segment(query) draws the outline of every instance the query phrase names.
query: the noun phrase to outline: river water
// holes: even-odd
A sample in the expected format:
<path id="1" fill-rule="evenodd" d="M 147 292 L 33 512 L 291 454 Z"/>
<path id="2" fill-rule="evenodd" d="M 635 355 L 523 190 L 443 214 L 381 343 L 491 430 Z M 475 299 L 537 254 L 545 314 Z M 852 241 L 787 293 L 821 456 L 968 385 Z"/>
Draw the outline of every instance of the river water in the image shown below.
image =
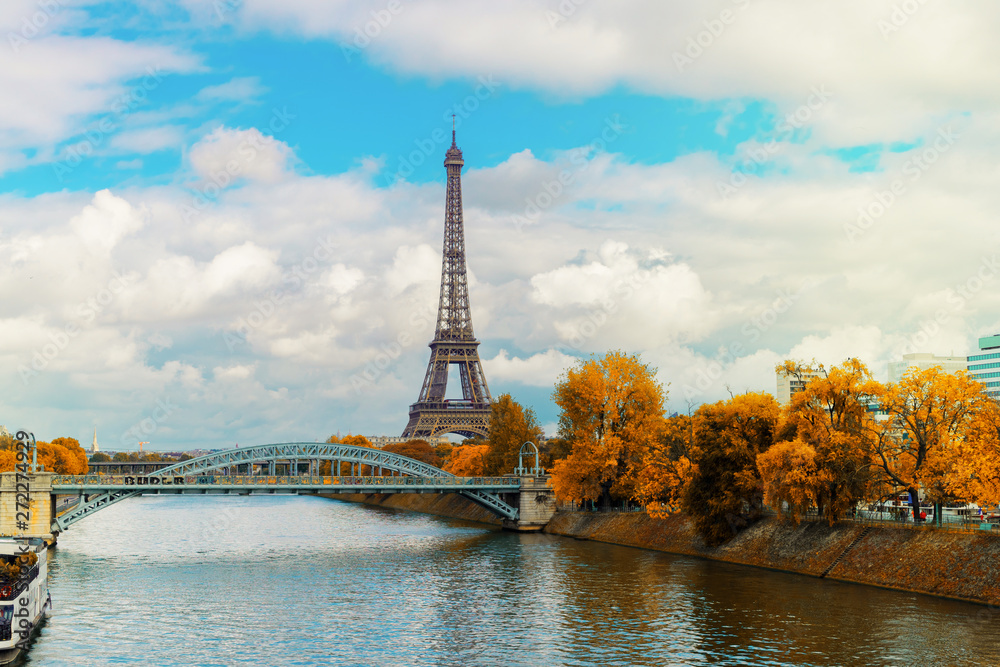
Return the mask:
<path id="1" fill-rule="evenodd" d="M 126 500 L 72 526 L 51 553 L 50 588 L 56 613 L 42 628 L 22 664 L 52 666 L 409 665 L 1000 665 L 1000 611 L 934 598 L 559 537 L 505 533 L 455 521 L 311 497 L 277 496 L 162 496 Z"/>

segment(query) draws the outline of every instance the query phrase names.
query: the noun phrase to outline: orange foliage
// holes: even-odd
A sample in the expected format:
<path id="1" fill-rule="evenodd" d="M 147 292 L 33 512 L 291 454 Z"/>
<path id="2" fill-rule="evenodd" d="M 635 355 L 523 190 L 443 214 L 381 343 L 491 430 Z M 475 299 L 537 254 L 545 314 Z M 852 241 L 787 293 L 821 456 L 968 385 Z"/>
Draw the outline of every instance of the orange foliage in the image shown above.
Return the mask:
<path id="1" fill-rule="evenodd" d="M 518 463 L 518 454 L 522 445 L 529 441 L 538 444 L 543 432 L 536 419 L 533 410 L 524 408 L 508 394 L 502 394 L 491 403 L 490 431 L 486 443 L 489 447 L 485 460 L 484 474 L 492 476 L 511 475 Z"/>
<path id="2" fill-rule="evenodd" d="M 635 485 L 635 499 L 644 505 L 652 516 L 661 518 L 680 509 L 680 502 L 687 486 L 698 469 L 691 461 L 691 457 L 697 457 L 698 450 L 693 441 L 693 421 L 691 417 L 680 415 L 666 419 L 659 438 L 653 441 L 643 457 L 642 466 L 637 470 Z"/>
<path id="3" fill-rule="evenodd" d="M 776 444 L 757 456 L 757 465 L 763 482 L 764 502 L 778 511 L 779 516 L 783 516 L 785 504 L 793 522 L 797 524 L 802 514 L 814 506 L 819 506 L 825 477 L 817 468 L 815 448 L 797 439 Z"/>
<path id="4" fill-rule="evenodd" d="M 910 369 L 898 383 L 887 385 L 880 398 L 881 405 L 890 418 L 883 425 L 875 452 L 878 464 L 888 483 L 902 489 L 915 491 L 921 487 L 934 502 L 943 501 L 968 488 L 966 475 L 985 462 L 988 470 L 993 447 L 989 446 L 991 422 L 995 424 L 997 405 L 983 392 L 983 385 L 964 372 L 944 373 L 938 366 L 926 370 Z"/>
<path id="5" fill-rule="evenodd" d="M 613 498 L 624 499 L 634 497 L 637 478 L 636 470 L 641 467 L 646 452 L 663 428 L 664 390 L 655 380 L 655 370 L 640 362 L 637 356 L 611 351 L 602 358 L 582 361 L 575 367 L 567 370 L 561 382 L 556 385 L 554 399 L 561 409 L 560 434 L 571 442 L 572 451 L 569 456 L 553 464 L 552 483 L 557 497 L 562 500 L 600 500 L 606 504 Z"/>
<path id="6" fill-rule="evenodd" d="M 458 476 L 475 477 L 484 476 L 484 461 L 491 447 L 487 444 L 481 445 L 467 445 L 453 448 L 451 458 L 444 470 Z"/>
<path id="7" fill-rule="evenodd" d="M 763 483 L 757 468 L 757 456 L 772 445 L 779 421 L 780 407 L 772 395 L 765 393 L 746 393 L 718 403 L 702 405 L 695 414 L 694 428 L 698 451 L 692 461 L 697 467 L 684 490 L 683 510 L 692 517 L 695 527 L 709 545 L 720 544 L 761 514 L 763 503 Z"/>
<path id="8" fill-rule="evenodd" d="M 785 412 L 786 418 L 777 439 L 791 441 L 775 444 L 775 452 L 764 452 L 757 460 L 765 487 L 766 502 L 781 513 L 783 503 L 787 503 L 792 519 L 797 522 L 803 512 L 814 506 L 825 512 L 831 523 L 870 495 L 875 478 L 872 451 L 880 427 L 867 407 L 884 391 L 882 385 L 872 379 L 867 368 L 858 359 L 850 359 L 827 372 L 820 366 L 822 376 L 811 379 L 802 392 L 796 393 Z M 805 371 L 814 369 L 785 361 L 776 371 L 802 378 Z"/>
<path id="9" fill-rule="evenodd" d="M 948 483 L 948 491 L 958 496 L 981 505 L 1000 505 L 1000 407 L 991 400 L 983 404 L 966 430 L 964 439 L 957 445 L 954 466 L 954 474 Z"/>
<path id="10" fill-rule="evenodd" d="M 45 471 L 61 474 L 74 475 L 86 474 L 88 470 L 88 463 L 86 454 L 76 439 L 64 437 L 54 439 L 51 443 L 43 441 L 37 441 L 37 462 L 44 467 Z M 0 472 L 11 472 L 15 470 L 16 460 L 16 444 L 12 442 L 7 445 L 9 449 L 0 450 Z"/>
<path id="11" fill-rule="evenodd" d="M 425 440 L 416 439 L 400 443 L 389 444 L 383 447 L 382 450 L 411 458 L 439 468 L 441 464 L 440 458 L 433 447 Z"/>

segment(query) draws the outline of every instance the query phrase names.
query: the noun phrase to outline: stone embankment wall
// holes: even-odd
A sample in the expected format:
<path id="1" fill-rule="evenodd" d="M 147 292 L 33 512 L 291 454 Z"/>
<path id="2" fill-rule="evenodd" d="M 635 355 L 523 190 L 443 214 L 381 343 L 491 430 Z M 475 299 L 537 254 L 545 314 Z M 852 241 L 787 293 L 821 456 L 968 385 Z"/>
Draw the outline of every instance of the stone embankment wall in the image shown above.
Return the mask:
<path id="1" fill-rule="evenodd" d="M 830 526 L 824 522 L 807 522 L 794 526 L 772 518 L 763 520 L 741 532 L 724 545 L 714 548 L 706 547 L 687 518 L 679 515 L 656 520 L 643 513 L 612 513 L 560 512 L 546 526 L 546 531 L 554 534 L 701 557 L 733 563 L 819 576 L 835 563 L 826 578 L 954 598 L 1000 606 L 1000 577 L 995 566 L 1000 560 L 1000 536 L 987 533 L 965 533 L 880 526 L 865 531 L 864 526 L 847 522 Z"/>
<path id="2" fill-rule="evenodd" d="M 803 522 L 797 527 L 772 518 L 757 522 L 720 547 L 707 548 L 686 517 L 679 515 L 657 520 L 643 513 L 558 512 L 544 529 L 547 533 L 803 574 L 818 577 L 835 563 L 826 578 L 960 599 L 1000 606 L 1000 535 L 911 529 L 880 526 L 866 530 L 862 525 L 845 522 L 830 526 L 824 522 Z M 341 494 L 327 497 L 402 510 L 419 512 L 499 526 L 501 521 L 487 510 L 456 494 Z"/>
<path id="3" fill-rule="evenodd" d="M 499 526 L 501 525 L 501 519 L 490 511 L 457 494 L 441 494 L 437 493 L 421 494 L 319 494 L 324 497 L 351 502 L 360 503 L 395 509 L 418 512 Z"/>

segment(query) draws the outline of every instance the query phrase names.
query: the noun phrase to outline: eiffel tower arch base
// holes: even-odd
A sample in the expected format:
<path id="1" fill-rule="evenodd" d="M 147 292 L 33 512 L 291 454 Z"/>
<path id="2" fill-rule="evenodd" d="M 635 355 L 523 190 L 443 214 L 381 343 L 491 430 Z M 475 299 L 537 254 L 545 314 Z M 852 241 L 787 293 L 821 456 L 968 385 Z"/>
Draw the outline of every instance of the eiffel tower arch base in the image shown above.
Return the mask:
<path id="1" fill-rule="evenodd" d="M 409 421 L 402 437 L 423 438 L 453 433 L 467 438 L 488 436 L 491 411 L 489 405 L 464 408 L 449 407 L 448 403 L 416 403 L 411 405 Z"/>

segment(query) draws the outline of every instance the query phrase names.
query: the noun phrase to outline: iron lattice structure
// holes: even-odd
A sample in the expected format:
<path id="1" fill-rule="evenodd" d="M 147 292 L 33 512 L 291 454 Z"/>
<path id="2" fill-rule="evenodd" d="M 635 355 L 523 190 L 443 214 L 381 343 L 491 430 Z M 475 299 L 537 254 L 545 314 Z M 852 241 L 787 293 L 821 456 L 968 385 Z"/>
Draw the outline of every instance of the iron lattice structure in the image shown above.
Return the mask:
<path id="1" fill-rule="evenodd" d="M 461 172 L 464 162 L 461 150 L 457 146 L 453 129 L 453 141 L 446 153 L 444 164 L 447 171 L 447 186 L 441 287 L 435 337 L 429 345 L 431 351 L 429 363 L 417 402 L 411 405 L 408 423 L 402 437 L 418 438 L 453 433 L 468 437 L 489 435 L 491 397 L 478 353 L 479 342 L 474 336 L 468 292 L 461 185 Z M 449 370 L 453 364 L 457 368 L 462 388 L 462 400 L 446 400 Z"/>
<path id="2" fill-rule="evenodd" d="M 375 449 L 339 443 L 277 443 L 222 451 L 175 464 L 150 473 L 144 479 L 164 480 L 192 476 L 192 484 L 169 485 L 157 484 L 119 488 L 114 484 L 102 484 L 97 476 L 90 493 L 81 484 L 67 476 L 54 477 L 53 493 L 81 493 L 84 497 L 83 502 L 55 518 L 51 526 L 52 532 L 61 532 L 76 522 L 118 502 L 151 491 L 161 493 L 173 490 L 206 493 L 208 484 L 198 484 L 196 476 L 238 465 L 271 461 L 294 461 L 319 460 L 364 465 L 401 476 L 391 482 L 370 477 L 352 477 L 349 491 L 372 493 L 389 492 L 423 492 L 456 493 L 464 496 L 501 517 L 516 520 L 520 511 L 505 502 L 498 494 L 518 489 L 521 481 L 516 478 L 460 478 L 428 464 L 403 456 Z M 268 487 L 301 493 L 330 493 L 336 488 L 322 483 L 323 478 L 317 483 L 303 483 L 304 476 L 274 478 L 274 484 L 259 484 L 253 476 L 241 476 L 241 490 L 266 491 Z M 395 482 L 398 488 L 390 488 Z"/>

